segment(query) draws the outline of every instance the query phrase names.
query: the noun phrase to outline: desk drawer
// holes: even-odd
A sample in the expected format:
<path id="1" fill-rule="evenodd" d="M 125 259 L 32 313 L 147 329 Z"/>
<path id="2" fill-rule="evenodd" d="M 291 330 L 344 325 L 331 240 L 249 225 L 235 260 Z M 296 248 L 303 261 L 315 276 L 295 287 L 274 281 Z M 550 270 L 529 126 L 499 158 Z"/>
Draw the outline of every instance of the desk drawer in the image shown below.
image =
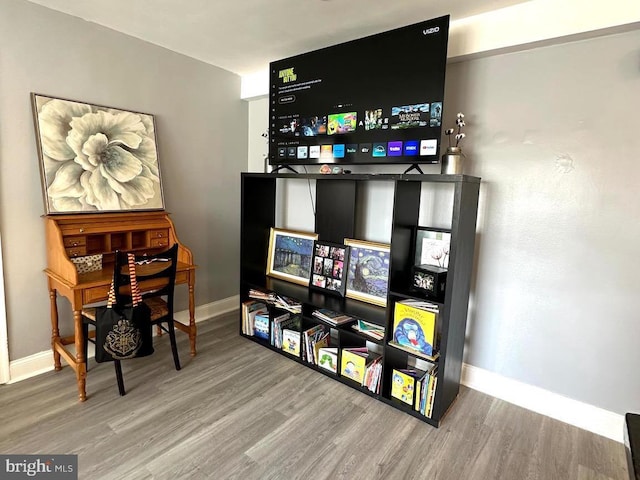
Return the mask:
<path id="1" fill-rule="evenodd" d="M 176 275 L 176 279 L 175 283 L 177 284 L 184 283 L 188 283 L 188 272 L 184 271 L 182 272 L 177 272 Z"/>
<path id="2" fill-rule="evenodd" d="M 168 238 L 164 237 L 166 238 L 151 238 L 150 241 L 150 247 L 167 247 L 168 245 Z"/>
<path id="3" fill-rule="evenodd" d="M 152 239 L 157 239 L 155 238 L 162 239 L 168 239 L 169 233 L 168 229 L 159 229 L 157 230 L 150 230 L 149 233 L 149 238 Z"/>
<path id="4" fill-rule="evenodd" d="M 109 286 L 100 286 L 86 289 L 83 292 L 83 304 L 89 304 L 106 300 L 108 295 Z"/>
<path id="5" fill-rule="evenodd" d="M 69 258 L 77 257 L 86 255 L 86 246 L 76 246 L 78 247 L 66 248 L 66 251 Z"/>
<path id="6" fill-rule="evenodd" d="M 72 247 L 85 246 L 86 244 L 86 237 L 84 236 L 70 236 L 68 237 L 64 237 L 63 241 L 66 248 Z"/>

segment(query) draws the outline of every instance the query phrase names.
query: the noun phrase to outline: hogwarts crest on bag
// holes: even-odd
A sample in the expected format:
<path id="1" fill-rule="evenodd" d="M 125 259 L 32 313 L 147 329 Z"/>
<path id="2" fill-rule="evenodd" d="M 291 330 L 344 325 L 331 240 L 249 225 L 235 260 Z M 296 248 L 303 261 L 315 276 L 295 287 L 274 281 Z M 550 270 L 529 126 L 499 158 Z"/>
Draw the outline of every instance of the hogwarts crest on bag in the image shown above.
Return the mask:
<path id="1" fill-rule="evenodd" d="M 142 300 L 141 292 L 137 283 L 135 271 L 135 258 L 133 254 L 127 253 L 132 303 L 129 307 L 116 304 L 115 288 L 113 279 L 111 286 L 106 307 L 97 307 L 96 312 L 96 347 L 95 358 L 97 362 L 102 362 L 146 356 L 153 353 L 153 346 L 151 321 L 151 310 Z M 115 271 L 114 276 L 119 273 Z"/>

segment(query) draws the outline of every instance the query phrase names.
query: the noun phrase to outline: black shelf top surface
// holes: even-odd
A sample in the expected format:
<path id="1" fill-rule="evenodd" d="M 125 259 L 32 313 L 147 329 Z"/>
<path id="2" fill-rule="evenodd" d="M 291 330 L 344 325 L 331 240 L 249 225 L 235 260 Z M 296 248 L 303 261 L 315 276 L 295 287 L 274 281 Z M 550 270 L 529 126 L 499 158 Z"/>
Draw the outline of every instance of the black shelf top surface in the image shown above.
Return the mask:
<path id="1" fill-rule="evenodd" d="M 390 181 L 412 181 L 442 183 L 455 183 L 459 182 L 476 183 L 480 183 L 481 179 L 478 177 L 460 174 L 453 175 L 443 174 L 386 174 L 364 173 L 340 174 L 324 174 L 302 173 L 297 174 L 285 173 L 262 173 L 242 172 L 242 177 L 268 178 L 285 179 L 305 179 L 328 180 Z"/>

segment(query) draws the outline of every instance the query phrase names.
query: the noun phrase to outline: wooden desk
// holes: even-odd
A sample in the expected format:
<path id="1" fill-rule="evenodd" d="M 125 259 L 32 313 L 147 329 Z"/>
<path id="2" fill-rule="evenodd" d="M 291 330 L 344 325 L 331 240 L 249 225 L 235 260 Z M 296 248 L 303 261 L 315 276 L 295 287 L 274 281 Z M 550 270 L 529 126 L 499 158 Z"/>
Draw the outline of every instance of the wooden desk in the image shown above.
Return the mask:
<path id="1" fill-rule="evenodd" d="M 176 322 L 176 328 L 190 335 L 190 356 L 196 356 L 196 336 L 194 288 L 195 284 L 195 267 L 191 251 L 178 241 L 173 224 L 165 211 L 154 212 L 99 214 L 59 215 L 44 216 L 47 239 L 47 254 L 48 268 L 44 269 L 47 276 L 50 301 L 52 334 L 51 340 L 55 370 L 61 370 L 61 356 L 75 370 L 80 401 L 86 401 L 86 367 L 84 355 L 81 311 L 84 305 L 106 300 L 113 272 L 113 260 L 115 250 L 146 252 L 160 251 L 175 243 L 179 243 L 176 284 L 188 284 L 189 302 L 189 325 Z M 57 293 L 70 300 L 74 322 L 74 335 L 61 337 L 58 324 Z M 79 274 L 70 259 L 76 256 L 92 255 L 99 253 L 103 254 L 103 269 Z M 75 355 L 65 346 L 75 344 Z"/>

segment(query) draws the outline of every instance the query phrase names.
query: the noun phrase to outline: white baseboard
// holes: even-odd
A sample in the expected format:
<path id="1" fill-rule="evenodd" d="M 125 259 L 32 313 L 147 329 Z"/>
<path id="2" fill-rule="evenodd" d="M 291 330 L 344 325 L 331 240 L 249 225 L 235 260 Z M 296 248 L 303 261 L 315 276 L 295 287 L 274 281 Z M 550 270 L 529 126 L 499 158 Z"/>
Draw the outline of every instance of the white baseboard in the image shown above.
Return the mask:
<path id="1" fill-rule="evenodd" d="M 624 416 L 563 396 L 541 388 L 526 384 L 468 364 L 463 364 L 461 383 L 470 388 L 538 413 L 622 443 L 624 442 Z"/>
<path id="2" fill-rule="evenodd" d="M 51 349 L 12 361 L 9 364 L 9 379 L 8 384 L 14 383 L 53 370 L 53 354 Z"/>
<path id="3" fill-rule="evenodd" d="M 50 349 L 32 355 L 15 360 L 9 362 L 9 379 L 8 384 L 14 383 L 53 370 L 53 355 Z M 233 311 L 239 309 L 240 299 L 238 295 L 195 307 L 195 313 L 196 323 L 228 313 Z M 189 314 L 188 309 L 175 313 L 174 318 L 182 323 L 188 324 L 189 320 Z M 91 358 L 91 351 L 89 355 Z"/>

